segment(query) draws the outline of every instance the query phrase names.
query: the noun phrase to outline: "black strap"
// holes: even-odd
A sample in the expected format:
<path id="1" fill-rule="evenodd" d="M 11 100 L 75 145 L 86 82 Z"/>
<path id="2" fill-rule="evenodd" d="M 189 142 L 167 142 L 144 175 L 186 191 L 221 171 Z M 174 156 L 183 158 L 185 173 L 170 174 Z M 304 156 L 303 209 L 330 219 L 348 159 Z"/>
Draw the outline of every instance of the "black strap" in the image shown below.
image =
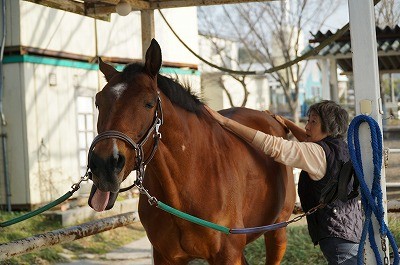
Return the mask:
<path id="1" fill-rule="evenodd" d="M 346 201 L 351 199 L 357 197 L 359 193 L 358 192 L 359 183 L 358 179 L 355 175 L 355 172 L 352 164 L 351 161 L 345 162 L 342 166 L 339 177 L 338 186 L 338 197 L 342 202 L 346 202 Z M 352 182 L 353 186 L 352 190 L 348 195 L 348 185 Z"/>
<path id="2" fill-rule="evenodd" d="M 338 178 L 333 177 L 329 181 L 325 187 L 321 191 L 320 203 L 330 204 L 338 199 L 345 202 L 358 196 L 359 194 L 358 190 L 359 186 L 359 182 L 355 174 L 353 166 L 350 160 L 349 161 L 341 163 L 341 167 Z M 351 192 L 348 194 L 348 187 L 351 182 L 353 187 Z"/>

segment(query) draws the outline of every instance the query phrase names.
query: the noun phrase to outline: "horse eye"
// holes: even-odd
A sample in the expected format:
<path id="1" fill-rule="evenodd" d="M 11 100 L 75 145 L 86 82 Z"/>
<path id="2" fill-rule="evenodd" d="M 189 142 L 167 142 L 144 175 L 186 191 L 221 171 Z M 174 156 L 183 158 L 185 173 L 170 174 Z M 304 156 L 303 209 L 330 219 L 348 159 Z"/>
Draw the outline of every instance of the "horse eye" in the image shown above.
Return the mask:
<path id="1" fill-rule="evenodd" d="M 150 109 L 154 107 L 154 103 L 150 102 L 148 103 L 146 103 L 145 106 L 146 108 Z"/>

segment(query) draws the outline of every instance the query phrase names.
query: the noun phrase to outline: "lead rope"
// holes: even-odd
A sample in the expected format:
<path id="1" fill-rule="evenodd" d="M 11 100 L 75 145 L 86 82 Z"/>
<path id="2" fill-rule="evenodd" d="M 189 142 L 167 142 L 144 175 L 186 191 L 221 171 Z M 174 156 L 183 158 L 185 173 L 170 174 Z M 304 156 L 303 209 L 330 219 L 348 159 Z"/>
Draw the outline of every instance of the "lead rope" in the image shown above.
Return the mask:
<path id="1" fill-rule="evenodd" d="M 376 121 L 370 117 L 365 115 L 359 115 L 353 119 L 349 126 L 348 135 L 348 142 L 349 152 L 356 175 L 360 182 L 361 198 L 362 204 L 364 208 L 365 219 L 358 251 L 358 265 L 364 264 L 364 248 L 367 235 L 369 239 L 371 247 L 375 255 L 376 261 L 378 265 L 389 265 L 389 259 L 386 254 L 386 237 L 387 237 L 393 250 L 394 256 L 393 264 L 398 265 L 399 263 L 399 256 L 397 244 L 393 236 L 387 226 L 384 219 L 383 197 L 380 183 L 381 181 L 382 155 L 382 137 L 380 128 Z M 363 170 L 359 136 L 359 126 L 366 121 L 370 127 L 371 135 L 371 142 L 372 148 L 374 169 L 373 172 L 374 176 L 371 191 L 365 182 Z M 373 212 L 380 226 L 381 246 L 384 253 L 383 263 L 375 240 L 372 222 L 372 214 Z"/>
<path id="2" fill-rule="evenodd" d="M 288 221 L 285 221 L 269 225 L 255 227 L 245 228 L 230 228 L 210 222 L 192 215 L 186 213 L 172 207 L 160 201 L 155 197 L 150 195 L 147 189 L 144 188 L 142 182 L 138 182 L 136 186 L 141 193 L 147 196 L 149 204 L 153 206 L 154 205 L 158 208 L 166 212 L 188 221 L 196 224 L 222 232 L 226 234 L 243 234 L 258 233 L 262 233 L 283 228 L 292 223 L 296 222 L 309 215 L 326 206 L 326 204 L 321 203 L 311 209 L 305 213 L 294 218 Z"/>
<path id="3" fill-rule="evenodd" d="M 69 191 L 59 198 L 54 201 L 39 208 L 33 211 L 27 213 L 23 215 L 7 221 L 0 223 L 0 227 L 6 227 L 20 222 L 26 220 L 52 208 L 57 205 L 60 204 L 65 201 L 69 198 L 80 188 L 80 184 L 85 181 L 89 181 L 88 180 L 90 177 L 91 172 L 90 174 L 89 169 L 88 167 L 87 170 L 84 176 L 82 176 L 79 182 L 75 183 L 71 186 L 72 191 Z"/>

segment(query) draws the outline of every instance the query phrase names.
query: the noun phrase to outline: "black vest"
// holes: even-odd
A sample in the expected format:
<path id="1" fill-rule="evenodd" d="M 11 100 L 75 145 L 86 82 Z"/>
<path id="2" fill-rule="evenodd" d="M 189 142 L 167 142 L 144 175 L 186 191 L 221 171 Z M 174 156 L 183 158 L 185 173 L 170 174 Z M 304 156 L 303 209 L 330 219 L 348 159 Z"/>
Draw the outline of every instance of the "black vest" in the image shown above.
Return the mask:
<path id="1" fill-rule="evenodd" d="M 329 204 L 323 208 L 318 210 L 312 214 L 307 216 L 308 231 L 315 246 L 321 239 L 329 237 L 336 237 L 348 240 L 357 243 L 360 241 L 362 229 L 362 217 L 361 206 L 358 202 L 357 197 L 344 203 L 338 200 Z M 325 152 L 327 167 L 326 174 L 322 179 L 315 181 L 310 178 L 307 172 L 303 171 L 301 172 L 298 185 L 298 191 L 302 207 L 305 212 L 318 205 L 321 195 L 321 191 L 326 185 L 331 178 L 338 178 L 342 162 L 348 162 L 349 156 L 347 144 L 341 139 L 327 137 L 317 143 L 322 147 Z M 353 188 L 349 185 L 349 191 Z"/>

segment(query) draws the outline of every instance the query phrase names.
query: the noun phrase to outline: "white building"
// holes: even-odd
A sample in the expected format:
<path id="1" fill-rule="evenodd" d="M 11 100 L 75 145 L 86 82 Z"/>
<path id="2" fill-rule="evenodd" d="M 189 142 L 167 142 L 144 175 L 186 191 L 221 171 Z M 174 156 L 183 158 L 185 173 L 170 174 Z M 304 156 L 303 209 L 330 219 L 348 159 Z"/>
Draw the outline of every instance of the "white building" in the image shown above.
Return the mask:
<path id="1" fill-rule="evenodd" d="M 110 22 L 95 19 L 19 0 L 7 0 L 6 5 L 6 24 L 7 32 L 3 65 L 4 85 L 3 106 L 6 125 L 2 127 L 7 147 L 5 156 L 0 158 L 0 205 L 11 203 L 13 209 L 31 209 L 55 199 L 69 191 L 72 184 L 78 181 L 86 168 L 88 147 L 96 133 L 96 112 L 93 102 L 94 95 L 103 87 L 105 81 L 98 69 L 96 58 L 100 55 L 105 61 L 115 63 L 120 70 L 125 62 L 142 60 L 141 35 L 141 18 L 139 12 L 133 12 L 124 18 L 112 13 Z M 158 13 L 155 13 L 155 36 L 162 49 L 163 57 L 163 73 L 175 75 L 188 80 L 195 89 L 200 90 L 200 76 L 197 68 L 198 60 L 184 48 L 163 22 Z M 197 12 L 195 7 L 163 10 L 166 17 L 178 33 L 194 50 L 198 50 L 197 25 Z M 9 186 L 5 182 L 4 165 L 8 167 Z M 6 188 L 10 189 L 10 194 L 6 194 Z"/>

